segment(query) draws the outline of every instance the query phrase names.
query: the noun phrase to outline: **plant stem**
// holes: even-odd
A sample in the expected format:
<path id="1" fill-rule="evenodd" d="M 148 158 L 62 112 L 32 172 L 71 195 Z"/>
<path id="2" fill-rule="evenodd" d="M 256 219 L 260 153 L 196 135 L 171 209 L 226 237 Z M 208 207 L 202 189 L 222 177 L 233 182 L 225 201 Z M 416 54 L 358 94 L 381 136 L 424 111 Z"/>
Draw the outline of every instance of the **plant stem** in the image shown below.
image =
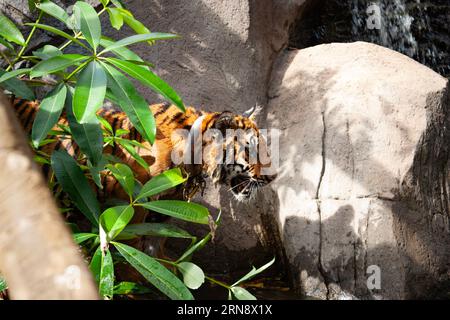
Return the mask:
<path id="1" fill-rule="evenodd" d="M 70 78 L 80 70 L 86 66 L 86 65 L 92 61 L 92 59 L 88 59 L 71 72 L 64 80 L 66 81 L 70 80 Z"/>
<path id="2" fill-rule="evenodd" d="M 232 287 L 222 282 L 210 277 L 205 275 L 205 279 L 206 279 L 212 283 L 216 284 L 225 288 L 229 290 Z"/>
<path id="3" fill-rule="evenodd" d="M 11 70 L 13 65 L 19 60 L 24 53 L 30 42 L 34 34 L 36 29 L 37 29 L 36 25 L 34 25 L 27 38 L 24 45 L 23 46 L 16 57 L 13 61 L 12 64 L 10 64 L 6 70 L 7 71 Z M 35 23 L 38 24 L 43 15 L 43 11 L 40 11 L 39 15 Z"/>
<path id="4" fill-rule="evenodd" d="M 154 259 L 160 262 L 166 263 L 176 267 L 178 265 L 174 262 L 169 260 L 159 258 L 155 258 L 154 256 Z"/>

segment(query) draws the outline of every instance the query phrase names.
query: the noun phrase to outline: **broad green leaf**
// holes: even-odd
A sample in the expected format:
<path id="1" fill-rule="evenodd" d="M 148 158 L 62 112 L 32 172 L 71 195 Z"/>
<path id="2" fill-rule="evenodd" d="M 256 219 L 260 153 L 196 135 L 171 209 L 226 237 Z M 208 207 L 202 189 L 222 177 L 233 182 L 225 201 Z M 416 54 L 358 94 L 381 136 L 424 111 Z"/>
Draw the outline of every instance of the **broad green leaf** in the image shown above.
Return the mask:
<path id="1" fill-rule="evenodd" d="M 31 138 L 32 138 L 32 143 L 35 148 L 38 148 L 41 141 L 47 136 L 49 131 L 53 128 L 58 121 L 63 109 L 67 93 L 67 88 L 61 83 L 51 91 L 47 94 L 40 104 L 40 107 L 33 122 Z"/>
<path id="2" fill-rule="evenodd" d="M 154 236 L 163 237 L 186 238 L 191 239 L 195 238 L 186 231 L 174 225 L 161 223 L 142 223 L 138 224 L 133 224 L 126 226 L 121 233 L 120 236 L 121 239 L 129 239 L 140 236 Z"/>
<path id="3" fill-rule="evenodd" d="M 135 182 L 133 172 L 127 165 L 119 163 L 112 165 L 107 165 L 107 168 L 111 171 L 113 175 L 121 185 L 129 196 L 132 196 L 135 185 Z"/>
<path id="4" fill-rule="evenodd" d="M 99 284 L 100 280 L 101 267 L 102 263 L 102 251 L 100 246 L 98 246 L 98 247 L 93 255 L 90 263 L 89 268 L 97 284 Z"/>
<path id="5" fill-rule="evenodd" d="M 173 168 L 162 173 L 154 177 L 145 184 L 137 198 L 138 199 L 145 197 L 150 197 L 154 195 L 158 194 L 166 190 L 174 187 L 186 181 L 188 177 L 183 177 L 180 168 Z"/>
<path id="6" fill-rule="evenodd" d="M 0 292 L 1 292 L 7 289 L 8 287 L 6 282 L 1 276 L 0 279 Z"/>
<path id="7" fill-rule="evenodd" d="M 199 250 L 205 246 L 211 239 L 211 233 L 208 233 L 205 237 L 198 242 L 188 248 L 177 261 L 178 262 L 183 261 L 187 259 L 195 252 Z"/>
<path id="8" fill-rule="evenodd" d="M 50 45 L 45 45 L 45 46 L 35 51 L 33 51 L 33 55 L 38 57 L 43 60 L 46 60 L 56 56 L 59 56 L 63 54 L 57 47 Z"/>
<path id="9" fill-rule="evenodd" d="M 5 73 L 4 74 L 0 76 L 0 83 L 10 79 L 13 78 L 17 77 L 19 75 L 25 74 L 30 72 L 31 68 L 22 68 L 24 69 L 19 69 Z"/>
<path id="10" fill-rule="evenodd" d="M 257 300 L 255 296 L 254 296 L 249 292 L 245 289 L 241 287 L 233 287 L 230 289 L 234 296 L 239 300 Z"/>
<path id="11" fill-rule="evenodd" d="M 54 151 L 51 158 L 52 168 L 58 181 L 61 185 L 64 191 L 69 194 L 70 198 L 72 199 L 79 210 L 96 226 L 98 226 L 98 218 L 100 214 L 100 207 L 95 195 L 82 171 L 74 159 L 65 151 Z"/>
<path id="12" fill-rule="evenodd" d="M 64 9 L 59 6 L 56 4 L 50 1 L 46 1 L 38 4 L 37 7 L 38 8 L 47 14 L 59 20 L 65 24 L 66 24 L 69 18 L 69 16 Z"/>
<path id="13" fill-rule="evenodd" d="M 27 23 L 24 25 L 31 26 L 36 26 L 36 27 L 53 33 L 63 37 L 85 48 L 86 49 L 90 50 L 88 46 L 87 46 L 83 43 L 74 37 L 68 34 L 67 33 L 56 28 L 48 25 L 32 23 Z"/>
<path id="14" fill-rule="evenodd" d="M 92 238 L 98 237 L 98 235 L 97 234 L 89 233 L 75 233 L 77 234 L 73 234 L 74 241 L 78 244 L 80 244 L 83 242 L 88 240 Z"/>
<path id="15" fill-rule="evenodd" d="M 118 8 L 124 8 L 124 5 L 123 5 L 121 0 L 111 0 L 111 4 L 112 3 Z"/>
<path id="16" fill-rule="evenodd" d="M 33 67 L 30 73 L 31 78 L 44 76 L 45 75 L 59 71 L 68 68 L 69 66 L 76 65 L 88 59 L 90 57 L 84 55 L 76 54 L 64 54 L 62 55 L 56 56 L 46 60 L 40 62 Z"/>
<path id="17" fill-rule="evenodd" d="M 127 245 L 115 242 L 112 243 L 123 257 L 146 279 L 163 293 L 173 300 L 194 300 L 193 296 L 183 283 L 171 272 L 153 258 Z"/>
<path id="18" fill-rule="evenodd" d="M 108 8 L 107 10 L 109 15 L 111 26 L 118 30 L 120 30 L 123 24 L 123 19 L 122 15 L 118 9 L 116 8 Z"/>
<path id="19" fill-rule="evenodd" d="M 114 295 L 118 295 L 139 294 L 144 294 L 152 292 L 152 290 L 144 286 L 131 282 L 121 282 L 114 286 Z"/>
<path id="20" fill-rule="evenodd" d="M 100 222 L 106 233 L 107 231 L 108 240 L 114 239 L 126 226 L 132 218 L 134 214 L 134 210 L 132 206 L 119 206 L 113 207 L 108 209 L 104 211 L 100 217 Z"/>
<path id="21" fill-rule="evenodd" d="M 106 69 L 108 80 L 108 84 L 115 96 L 119 99 L 119 103 L 122 109 L 127 115 L 134 126 L 145 139 L 151 143 L 153 143 L 155 139 L 156 131 L 155 119 L 148 104 L 142 96 L 138 94 L 134 86 L 129 79 L 116 69 L 115 68 L 104 63 L 101 64 Z"/>
<path id="22" fill-rule="evenodd" d="M 101 265 L 100 276 L 99 287 L 99 291 L 100 295 L 106 299 L 112 299 L 114 292 L 114 269 L 113 260 L 109 249 L 106 249 L 102 254 Z"/>
<path id="23" fill-rule="evenodd" d="M 0 87 L 1 87 L 9 91 L 15 95 L 15 96 L 23 98 L 29 100 L 34 100 L 35 98 L 33 91 L 22 81 L 15 78 L 11 78 L 11 79 L 5 81 L 1 83 L 0 82 Z M 0 71 L 0 76 L 3 76 L 5 73 L 5 71 L 1 70 Z"/>
<path id="24" fill-rule="evenodd" d="M 76 118 L 79 123 L 88 123 L 97 122 L 96 112 L 102 105 L 105 97 L 106 91 L 107 80 L 105 72 L 98 62 L 92 60 L 81 72 L 76 85 L 73 100 L 73 112 Z"/>
<path id="25" fill-rule="evenodd" d="M 77 144 L 80 148 L 82 152 L 86 154 L 94 167 L 99 164 L 102 157 L 103 145 L 103 134 L 100 126 L 96 118 L 93 118 L 91 122 L 81 124 L 77 122 L 73 113 L 72 100 L 73 102 L 73 93 L 72 95 L 73 88 L 69 88 L 66 100 L 66 111 L 72 136 Z"/>
<path id="26" fill-rule="evenodd" d="M 111 52 L 115 54 L 117 56 L 125 60 L 131 60 L 140 62 L 145 63 L 143 59 L 138 55 L 131 50 L 125 47 L 121 47 L 116 49 L 111 50 Z M 102 37 L 100 41 L 100 45 L 104 48 L 110 46 L 116 42 L 111 39 L 104 36 L 103 36 Z"/>
<path id="27" fill-rule="evenodd" d="M 257 269 L 254 267 L 252 267 L 252 270 L 231 286 L 236 286 L 243 282 L 248 280 L 261 273 L 271 266 L 275 261 L 275 258 L 273 258 L 273 259 L 261 267 Z"/>
<path id="28" fill-rule="evenodd" d="M 177 265 L 178 269 L 182 274 L 184 283 L 188 288 L 193 289 L 197 289 L 203 284 L 205 280 L 205 276 L 204 273 L 201 268 L 194 264 L 195 263 L 187 262 L 182 262 Z"/>
<path id="29" fill-rule="evenodd" d="M 7 40 L 23 46 L 25 42 L 23 36 L 20 31 L 12 21 L 4 15 L 0 13 L 0 36 L 1 36 Z"/>
<path id="30" fill-rule="evenodd" d="M 112 44 L 108 46 L 99 53 L 102 54 L 109 51 L 110 51 L 133 44 L 141 42 L 150 41 L 161 40 L 165 40 L 170 39 L 179 38 L 179 36 L 174 34 L 164 33 L 147 33 L 145 34 L 140 34 L 127 37 L 115 42 Z"/>
<path id="31" fill-rule="evenodd" d="M 113 58 L 107 58 L 106 60 L 120 69 L 127 73 L 134 78 L 138 80 L 143 84 L 149 87 L 156 92 L 164 96 L 164 97 L 172 102 L 179 108 L 183 111 L 185 111 L 184 105 L 181 99 L 172 87 L 171 87 L 164 81 L 156 75 L 151 71 L 143 67 L 137 65 L 131 62 L 126 61 Z"/>
<path id="32" fill-rule="evenodd" d="M 75 5 L 79 10 L 80 14 L 80 29 L 86 40 L 91 46 L 95 51 L 99 44 L 101 36 L 101 24 L 98 16 L 94 8 L 89 4 L 81 1 L 77 1 Z"/>
<path id="33" fill-rule="evenodd" d="M 191 222 L 202 224 L 208 224 L 208 216 L 209 214 L 208 209 L 201 205 L 194 203 L 177 200 L 158 200 L 142 204 L 141 205 L 146 208 L 162 214 L 168 215 L 179 219 Z"/>
<path id="34" fill-rule="evenodd" d="M 133 159 L 135 159 L 138 164 L 144 168 L 144 169 L 149 170 L 149 166 L 147 163 L 139 154 L 135 149 L 133 144 L 132 141 L 123 139 L 117 139 L 116 141 L 131 155 Z"/>

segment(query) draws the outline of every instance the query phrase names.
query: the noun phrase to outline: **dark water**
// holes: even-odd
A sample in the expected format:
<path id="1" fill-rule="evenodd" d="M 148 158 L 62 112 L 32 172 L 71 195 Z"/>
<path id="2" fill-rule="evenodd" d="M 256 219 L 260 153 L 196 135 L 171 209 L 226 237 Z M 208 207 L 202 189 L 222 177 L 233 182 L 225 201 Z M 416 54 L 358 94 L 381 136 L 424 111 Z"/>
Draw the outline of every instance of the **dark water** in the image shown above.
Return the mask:
<path id="1" fill-rule="evenodd" d="M 387 47 L 402 53 L 426 65 L 446 77 L 450 77 L 450 0 L 430 0 L 426 1 L 416 0 L 315 0 L 308 3 L 302 14 L 291 29 L 290 47 L 303 48 L 324 43 L 339 42 L 367 41 Z M 379 28 L 368 29 L 367 20 L 375 11 L 366 12 L 373 3 L 379 10 Z"/>

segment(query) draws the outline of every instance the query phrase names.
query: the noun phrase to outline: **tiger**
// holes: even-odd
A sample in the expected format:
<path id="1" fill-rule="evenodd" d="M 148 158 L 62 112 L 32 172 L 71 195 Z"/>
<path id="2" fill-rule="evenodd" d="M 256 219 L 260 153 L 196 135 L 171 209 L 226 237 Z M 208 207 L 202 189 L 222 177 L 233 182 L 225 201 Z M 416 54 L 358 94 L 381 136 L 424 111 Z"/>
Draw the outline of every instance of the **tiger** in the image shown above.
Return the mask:
<path id="1" fill-rule="evenodd" d="M 254 198 L 258 191 L 276 178 L 276 173 L 264 174 L 263 171 L 271 166 L 270 156 L 265 139 L 261 135 L 256 122 L 256 118 L 261 111 L 261 107 L 254 107 L 242 114 L 237 114 L 229 111 L 213 112 L 208 112 L 187 106 L 184 112 L 174 105 L 167 102 L 148 106 L 154 115 L 156 126 L 156 136 L 153 145 L 145 140 L 131 122 L 124 112 L 113 108 L 101 108 L 96 114 L 107 121 L 115 132 L 120 129 L 127 130 L 127 134 L 122 138 L 138 141 L 143 147 L 137 147 L 136 152 L 148 163 L 149 171 L 143 167 L 125 150 L 120 145 L 108 146 L 103 152 L 114 156 L 130 167 L 136 175 L 136 179 L 143 184 L 155 176 L 169 169 L 179 166 L 186 172 L 188 177 L 181 195 L 180 190 L 176 190 L 177 194 L 169 194 L 169 199 L 180 198 L 191 198 L 199 189 L 203 191 L 206 178 L 210 178 L 215 185 L 219 184 L 225 185 L 238 202 L 247 202 Z M 39 108 L 39 101 L 30 101 L 22 99 L 13 99 L 13 107 L 21 125 L 26 133 L 31 134 L 33 121 Z M 103 190 L 96 190 L 102 193 L 102 197 L 113 196 L 127 200 L 127 196 L 112 175 L 102 175 Z M 79 154 L 80 150 L 76 143 L 71 139 L 58 139 L 57 141 L 43 145 L 40 149 L 47 154 L 51 154 L 53 150 L 64 148 L 72 155 Z M 254 145 L 258 143 L 258 155 L 249 161 L 252 156 L 249 148 L 244 146 L 234 136 L 223 139 L 217 139 L 220 132 L 224 137 L 229 130 L 240 130 L 245 133 L 244 139 Z M 194 162 L 196 155 L 192 144 L 195 136 L 204 151 L 200 161 Z M 69 125 L 64 112 L 57 125 Z M 174 162 L 174 155 L 183 161 Z M 189 164 L 185 159 L 191 160 Z M 214 134 L 208 134 L 211 130 Z"/>

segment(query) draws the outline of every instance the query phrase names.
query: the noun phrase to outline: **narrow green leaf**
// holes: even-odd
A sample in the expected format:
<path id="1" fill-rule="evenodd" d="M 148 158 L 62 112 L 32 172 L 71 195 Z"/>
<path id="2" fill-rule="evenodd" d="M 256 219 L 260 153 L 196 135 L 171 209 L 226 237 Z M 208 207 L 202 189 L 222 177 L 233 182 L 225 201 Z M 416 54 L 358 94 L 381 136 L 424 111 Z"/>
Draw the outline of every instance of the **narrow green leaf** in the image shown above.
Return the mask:
<path id="1" fill-rule="evenodd" d="M 118 30 L 120 30 L 123 24 L 123 19 L 122 15 L 118 9 L 116 8 L 107 8 L 108 13 L 109 15 L 111 26 Z"/>
<path id="2" fill-rule="evenodd" d="M 4 15 L 0 13 L 0 36 L 11 42 L 13 42 L 20 45 L 24 45 L 25 41 L 20 31 L 12 21 Z"/>
<path id="3" fill-rule="evenodd" d="M 205 280 L 205 276 L 204 273 L 201 268 L 194 264 L 195 263 L 187 262 L 182 262 L 177 265 L 178 270 L 182 273 L 183 277 L 183 280 L 186 286 L 191 289 L 197 289 L 203 284 Z"/>
<path id="4" fill-rule="evenodd" d="M 257 300 L 255 296 L 254 296 L 249 292 L 245 289 L 241 287 L 233 287 L 230 289 L 234 296 L 239 300 Z"/>
<path id="5" fill-rule="evenodd" d="M 31 26 L 36 26 L 36 27 L 53 33 L 63 37 L 74 42 L 83 47 L 86 49 L 90 50 L 88 46 L 87 46 L 79 40 L 63 31 L 60 30 L 54 27 L 48 25 L 32 23 L 27 23 L 24 25 Z"/>
<path id="6" fill-rule="evenodd" d="M 176 300 L 194 300 L 193 296 L 183 283 L 172 273 L 154 259 L 144 253 L 124 244 L 114 242 L 112 243 L 123 257 L 146 279 L 162 292 L 170 298 Z"/>
<path id="7" fill-rule="evenodd" d="M 131 220 L 134 214 L 134 209 L 130 206 L 118 206 L 107 209 L 103 212 L 99 219 L 102 226 L 107 234 L 109 240 L 114 239 L 126 226 Z"/>
<path id="8" fill-rule="evenodd" d="M 100 214 L 100 207 L 95 195 L 84 175 L 82 171 L 74 159 L 65 151 L 54 151 L 51 157 L 52 168 L 58 181 L 61 185 L 64 191 L 69 194 L 70 198 L 72 199 L 79 210 L 96 226 L 98 226 L 98 218 Z"/>
<path id="9" fill-rule="evenodd" d="M 174 168 L 164 172 L 159 175 L 154 177 L 145 184 L 137 198 L 138 199 L 145 197 L 150 197 L 154 195 L 158 194 L 166 190 L 174 187 L 186 181 L 188 177 L 183 177 L 180 168 Z"/>
<path id="10" fill-rule="evenodd" d="M 102 251 L 100 246 L 98 246 L 98 247 L 93 255 L 90 263 L 89 268 L 97 284 L 99 284 L 100 280 L 101 267 L 102 263 Z"/>
<path id="11" fill-rule="evenodd" d="M 0 76 L 0 83 L 23 74 L 29 73 L 31 70 L 31 68 L 22 68 L 24 69 L 19 69 L 8 72 Z"/>
<path id="12" fill-rule="evenodd" d="M 47 14 L 59 20 L 65 24 L 66 24 L 69 18 L 69 16 L 64 9 L 54 3 L 50 1 L 46 1 L 38 4 L 37 3 L 37 8 L 41 10 Z"/>
<path id="13" fill-rule="evenodd" d="M 46 60 L 56 56 L 59 56 L 63 54 L 61 50 L 60 51 L 57 47 L 50 45 L 45 45 L 45 46 L 35 51 L 33 51 L 33 55 L 38 57 L 43 60 Z"/>
<path id="14" fill-rule="evenodd" d="M 88 123 L 97 122 L 96 112 L 103 104 L 106 92 L 107 79 L 105 72 L 98 62 L 92 60 L 81 72 L 77 82 L 73 99 L 73 112 L 76 118 L 79 123 Z"/>
<path id="15" fill-rule="evenodd" d="M 15 50 L 14 49 L 14 46 L 9 42 L 5 39 L 1 37 L 0 38 L 0 44 L 1 44 L 11 51 Z"/>
<path id="16" fill-rule="evenodd" d="M 211 233 L 208 233 L 205 237 L 198 242 L 194 244 L 185 251 L 182 255 L 177 261 L 178 262 L 180 262 L 186 260 L 195 252 L 199 250 L 205 246 L 211 239 Z"/>
<path id="17" fill-rule="evenodd" d="M 179 38 L 179 36 L 174 34 L 164 33 L 147 33 L 145 34 L 140 34 L 127 37 L 115 42 L 109 46 L 108 46 L 103 50 L 99 53 L 101 54 L 123 47 L 136 43 L 148 41 L 163 40 Z"/>
<path id="18" fill-rule="evenodd" d="M 141 205 L 146 208 L 162 214 L 168 215 L 179 219 L 191 222 L 202 224 L 208 224 L 208 217 L 209 213 L 207 208 L 198 204 L 194 203 L 176 200 L 158 200 L 142 204 Z"/>
<path id="19" fill-rule="evenodd" d="M 1 87 L 9 91 L 15 95 L 15 96 L 23 98 L 29 100 L 34 100 L 35 98 L 33 91 L 22 81 L 18 79 L 14 78 L 5 81 L 1 83 L 0 82 L 0 87 Z M 6 75 L 5 71 L 1 70 L 0 70 L 0 76 Z"/>
<path id="20" fill-rule="evenodd" d="M 108 5 L 109 1 L 110 0 L 100 0 L 100 1 L 105 8 L 107 5 Z"/>
<path id="21" fill-rule="evenodd" d="M 41 141 L 46 137 L 48 133 L 55 125 L 58 121 L 63 109 L 67 93 L 67 88 L 61 83 L 46 95 L 46 96 L 42 101 L 33 123 L 32 130 L 31 139 L 32 137 L 32 143 L 35 148 L 39 147 Z"/>
<path id="22" fill-rule="evenodd" d="M 137 65 L 131 62 L 126 61 L 113 58 L 107 58 L 106 60 L 110 63 L 127 73 L 134 78 L 138 80 L 143 84 L 149 87 L 156 92 L 160 94 L 173 103 L 184 112 L 185 108 L 183 103 L 181 99 L 173 88 L 160 78 L 151 71 L 143 67 Z"/>
<path id="23" fill-rule="evenodd" d="M 252 267 L 252 270 L 245 275 L 239 280 L 232 285 L 232 286 L 236 286 L 243 282 L 248 280 L 261 273 L 271 266 L 275 261 L 275 258 L 273 258 L 273 259 L 261 267 L 257 269 L 254 267 Z"/>
<path id="24" fill-rule="evenodd" d="M 1 292 L 7 289 L 8 287 L 6 282 L 1 276 L 0 279 L 0 292 Z"/>
<path id="25" fill-rule="evenodd" d="M 143 59 L 141 57 L 131 50 L 125 47 L 121 47 L 111 50 L 112 54 L 113 53 L 117 56 L 125 60 L 130 60 L 145 63 Z M 102 37 L 100 41 L 100 45 L 104 48 L 110 46 L 116 42 L 112 40 L 113 39 L 103 36 Z"/>
<path id="26" fill-rule="evenodd" d="M 144 169 L 149 170 L 149 166 L 147 163 L 139 154 L 135 149 L 132 141 L 123 139 L 116 139 L 117 142 L 131 155 L 133 159 L 135 159 L 138 164 L 144 168 Z"/>
<path id="27" fill-rule="evenodd" d="M 92 238 L 98 237 L 98 235 L 97 234 L 89 233 L 75 233 L 77 234 L 73 234 L 74 241 L 78 244 L 80 244 Z"/>
<path id="28" fill-rule="evenodd" d="M 75 5 L 80 11 L 80 28 L 82 33 L 86 39 L 86 40 L 91 46 L 95 51 L 99 44 L 101 36 L 101 24 L 98 16 L 94 8 L 90 4 L 81 1 L 77 1 Z"/>
<path id="29" fill-rule="evenodd" d="M 106 249 L 102 254 L 101 265 L 100 276 L 99 287 L 99 291 L 100 295 L 106 299 L 112 299 L 114 292 L 114 269 L 113 260 L 109 249 Z"/>
<path id="30" fill-rule="evenodd" d="M 64 55 L 59 55 L 51 58 L 40 62 L 33 67 L 30 73 L 30 77 L 34 78 L 35 77 L 39 77 L 65 69 L 70 66 L 77 65 L 82 62 L 88 59 L 90 57 L 84 55 L 76 54 L 62 54 Z"/>
<path id="31" fill-rule="evenodd" d="M 102 62 L 102 66 L 106 69 L 108 80 L 108 85 L 114 94 L 119 100 L 120 105 L 129 118 L 134 127 L 142 134 L 145 139 L 151 143 L 154 143 L 156 132 L 156 126 L 154 117 L 146 101 L 136 90 L 131 81 L 120 72 L 113 67 Z"/>
<path id="32" fill-rule="evenodd" d="M 131 282 L 121 282 L 115 286 L 114 289 L 114 295 L 119 295 L 138 294 L 144 294 L 152 292 L 152 290 L 144 286 Z"/>
<path id="33" fill-rule="evenodd" d="M 195 238 L 186 231 L 174 225 L 161 223 L 142 223 L 138 224 L 133 224 L 126 226 L 121 233 L 120 236 L 121 239 L 130 239 L 139 236 L 150 236 L 167 237 L 182 238 L 191 239 Z"/>
<path id="34" fill-rule="evenodd" d="M 133 172 L 127 165 L 119 163 L 112 165 L 107 165 L 107 168 L 111 171 L 113 175 L 121 185 L 129 196 L 132 196 L 135 185 L 135 182 Z"/>
<path id="35" fill-rule="evenodd" d="M 120 11 L 122 15 L 123 21 L 132 29 L 137 33 L 140 34 L 146 34 L 151 33 L 149 29 L 145 27 L 145 25 L 138 20 L 134 18 L 130 11 L 126 10 L 122 8 L 119 8 Z"/>
<path id="36" fill-rule="evenodd" d="M 73 88 L 69 88 L 66 100 L 66 111 L 72 136 L 77 144 L 80 148 L 82 152 L 86 154 L 94 167 L 98 165 L 102 157 L 103 147 L 103 134 L 100 126 L 96 118 L 92 119 L 92 122 L 85 123 L 81 124 L 77 122 L 73 113 L 72 100 L 73 102 L 73 93 L 72 95 Z M 96 180 L 97 186 L 98 184 Z"/>

